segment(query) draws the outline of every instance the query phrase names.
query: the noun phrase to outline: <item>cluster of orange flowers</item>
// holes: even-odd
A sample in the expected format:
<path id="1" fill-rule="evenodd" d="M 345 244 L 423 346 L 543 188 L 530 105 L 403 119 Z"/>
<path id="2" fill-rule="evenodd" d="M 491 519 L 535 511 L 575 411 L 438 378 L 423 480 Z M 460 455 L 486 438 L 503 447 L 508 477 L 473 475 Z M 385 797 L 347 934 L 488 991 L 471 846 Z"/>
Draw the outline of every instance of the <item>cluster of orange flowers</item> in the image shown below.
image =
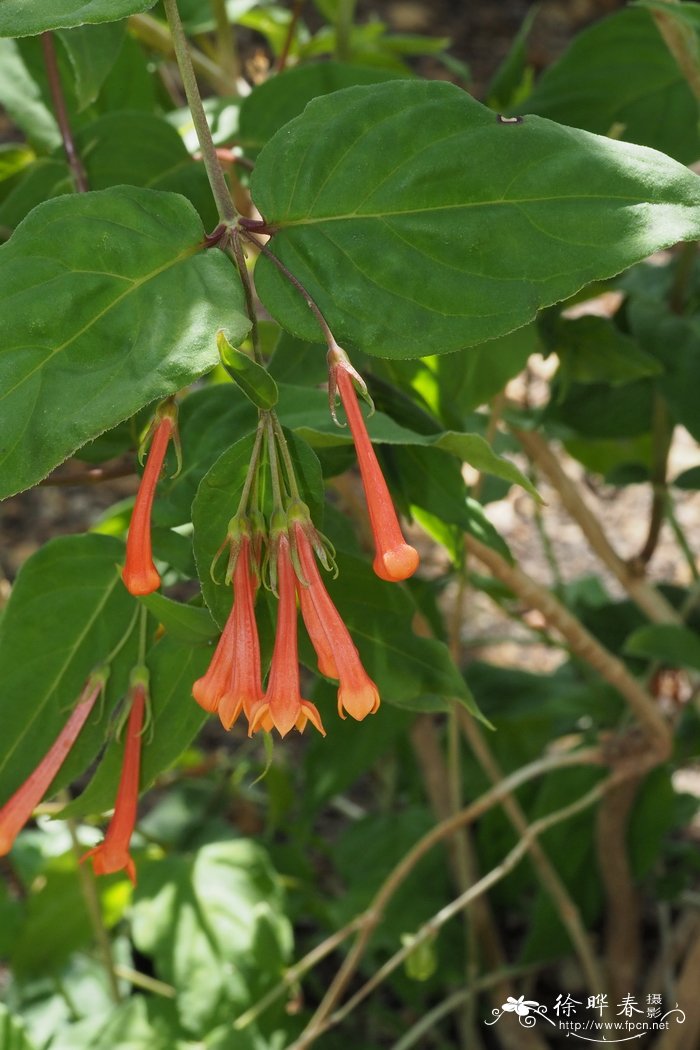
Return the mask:
<path id="1" fill-rule="evenodd" d="M 248 721 L 249 733 L 276 728 L 283 737 L 293 728 L 303 731 L 308 721 L 325 736 L 320 714 L 315 705 L 301 696 L 297 641 L 297 601 L 322 675 L 338 681 L 338 711 L 359 720 L 379 709 L 379 691 L 365 670 L 347 628 L 326 589 L 316 559 L 328 566 L 325 543 L 313 526 L 307 506 L 294 493 L 274 510 L 268 532 L 262 526 L 260 512 L 246 513 L 245 508 L 232 520 L 226 542 L 230 548 L 227 579 L 233 586 L 233 605 L 206 674 L 193 684 L 193 696 L 204 709 L 217 715 L 228 730 L 242 713 Z M 418 553 L 406 542 L 365 425 L 356 390 L 367 391 L 344 352 L 335 345 L 329 352 L 331 406 L 334 413 L 336 393 L 340 398 L 353 436 L 375 544 L 374 570 L 383 580 L 398 581 L 408 578 L 418 566 Z M 148 702 L 148 672 L 141 664 L 132 671 L 128 699 L 128 720 L 122 770 L 114 812 L 103 842 L 86 853 L 97 875 L 124 870 L 134 882 L 135 871 L 129 848 L 137 813 L 141 745 Z M 177 437 L 174 405 L 168 401 L 158 409 L 151 431 L 151 446 L 134 507 L 128 538 L 123 580 L 131 595 L 146 595 L 158 589 L 161 580 L 152 558 L 150 515 L 169 442 Z M 45 757 L 0 811 L 0 856 L 9 851 L 15 838 L 49 788 L 89 716 L 107 680 L 109 669 L 106 665 L 92 672 L 70 717 Z M 263 562 L 279 599 L 274 649 L 267 683 L 263 681 L 254 601 L 263 575 Z"/>

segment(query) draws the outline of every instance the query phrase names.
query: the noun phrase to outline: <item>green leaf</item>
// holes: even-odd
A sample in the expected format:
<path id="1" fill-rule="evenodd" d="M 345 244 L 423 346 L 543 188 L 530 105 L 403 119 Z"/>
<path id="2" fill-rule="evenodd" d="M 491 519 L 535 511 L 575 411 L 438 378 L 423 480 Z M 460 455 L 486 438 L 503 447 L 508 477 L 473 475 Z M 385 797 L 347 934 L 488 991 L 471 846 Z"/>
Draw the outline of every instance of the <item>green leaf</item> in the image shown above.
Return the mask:
<path id="1" fill-rule="evenodd" d="M 0 495 L 7 495 L 32 485 L 77 448 L 155 399 L 174 393 L 217 363 L 214 331 L 223 324 L 235 339 L 248 331 L 240 282 L 231 263 L 219 252 L 201 252 L 203 229 L 193 207 L 179 196 L 128 187 L 59 198 L 37 207 L 0 250 L 0 336 Z"/>
<path id="2" fill-rule="evenodd" d="M 433 447 L 451 453 L 480 471 L 491 474 L 509 482 L 520 485 L 536 499 L 540 498 L 534 486 L 514 464 L 494 453 L 488 443 L 478 434 L 459 433 L 450 431 L 434 434 L 419 434 L 402 426 L 382 413 L 376 412 L 366 420 L 368 432 L 373 442 L 397 445 Z M 347 428 L 339 428 L 333 422 L 328 410 L 327 397 L 323 392 L 302 387 L 280 386 L 279 416 L 284 423 L 317 449 L 352 444 L 352 437 Z"/>
<path id="3" fill-rule="evenodd" d="M 625 384 L 636 379 L 662 374 L 663 369 L 658 360 L 640 347 L 635 339 L 619 330 L 613 322 L 607 318 L 590 315 L 572 319 L 566 319 L 557 314 L 550 317 L 546 315 L 542 318 L 541 327 L 546 345 L 559 356 L 562 379 L 565 390 L 571 382 L 587 383 L 606 382 L 613 386 Z"/>
<path id="4" fill-rule="evenodd" d="M 79 111 L 83 110 L 98 98 L 102 85 L 116 61 L 123 44 L 126 28 L 125 23 L 107 23 L 102 25 L 90 26 L 81 26 L 67 30 L 60 30 L 57 34 L 66 50 L 74 75 L 74 88 Z"/>
<path id="5" fill-rule="evenodd" d="M 154 6 L 156 0 L 36 0 L 29 4 L 24 0 L 3 0 L 0 10 L 0 37 L 32 36 L 48 30 L 76 27 L 81 25 L 118 21 L 132 14 L 143 12 Z"/>
<path id="6" fill-rule="evenodd" d="M 535 3 L 530 6 L 505 58 L 493 76 L 487 92 L 488 101 L 490 106 L 504 110 L 517 105 L 530 93 L 532 78 L 532 68 L 528 63 L 528 39 L 539 10 L 539 5 Z"/>
<path id="7" fill-rule="evenodd" d="M 700 156 L 700 139 L 697 102 L 647 11 L 628 8 L 604 19 L 578 34 L 561 59 L 544 72 L 522 110 L 601 134 L 613 132 L 627 140 L 660 150 L 683 163 L 691 163 Z"/>
<path id="8" fill-rule="evenodd" d="M 630 655 L 647 657 L 674 666 L 688 667 L 700 671 L 700 638 L 696 633 L 685 627 L 675 625 L 659 624 L 657 625 L 646 625 L 634 631 L 625 642 L 624 651 Z"/>
<path id="9" fill-rule="evenodd" d="M 4 684 L 0 695 L 0 721 L 3 727 L 3 746 L 0 758 L 0 799 L 4 802 L 35 768 L 60 733 L 90 671 L 103 661 L 125 633 L 133 617 L 135 603 L 122 584 L 116 567 L 124 558 L 124 545 L 112 538 L 95 535 L 60 537 L 46 544 L 25 563 L 18 576 L 0 626 L 0 675 Z M 54 793 L 86 768 L 103 743 L 106 723 L 93 717 L 87 722 L 50 791 Z M 135 654 L 127 648 L 115 662 L 107 693 L 108 706 L 113 706 L 125 684 L 129 660 Z"/>
<path id="10" fill-rule="evenodd" d="M 198 733 L 207 716 L 190 695 L 192 683 L 203 674 L 211 657 L 211 649 L 203 645 L 191 646 L 174 637 L 165 637 L 153 647 L 147 655 L 147 663 L 150 673 L 150 698 L 153 721 L 153 735 L 144 735 L 142 747 L 142 766 L 140 780 L 140 792 L 146 791 L 158 775 L 173 764 Z M 83 816 L 107 811 L 113 807 L 123 759 L 124 741 L 117 741 L 112 734 L 99 766 L 85 791 L 61 812 L 61 816 Z"/>
<path id="11" fill-rule="evenodd" d="M 13 1016 L 4 1004 L 0 1004 L 0 1050 L 35 1050 L 34 1045 L 30 1040 L 25 1030 L 24 1023 L 20 1017 Z"/>
<path id="12" fill-rule="evenodd" d="M 39 87 L 25 65 L 17 45 L 13 40 L 0 40 L 0 102 L 13 122 L 25 133 L 30 143 L 42 150 L 52 149 L 60 144 L 61 140 L 59 129 L 53 115 L 43 101 Z M 0 22 L 2 18 L 2 7 L 0 7 Z"/>
<path id="13" fill-rule="evenodd" d="M 238 140 L 245 149 L 257 151 L 283 126 L 303 111 L 306 105 L 316 97 L 352 86 L 379 83 L 396 78 L 397 74 L 390 71 L 327 61 L 297 67 L 269 79 L 252 91 L 243 101 L 241 107 Z"/>
<path id="14" fill-rule="evenodd" d="M 251 457 L 255 434 L 250 434 L 234 444 L 221 455 L 201 481 L 192 508 L 192 519 L 194 526 L 194 553 L 204 598 L 215 619 L 222 628 L 230 612 L 232 600 L 231 588 L 214 582 L 210 572 L 213 559 L 226 536 L 228 522 L 237 510 Z M 308 505 L 317 526 L 322 527 L 324 491 L 320 465 L 316 456 L 305 442 L 293 434 L 287 434 L 289 447 L 302 497 Z M 269 484 L 261 492 L 262 500 L 269 499 Z M 268 514 L 271 507 L 263 504 Z"/>
<path id="15" fill-rule="evenodd" d="M 669 16 L 675 21 L 688 28 L 700 33 L 700 5 L 695 2 L 685 2 L 679 3 L 675 0 L 631 0 L 630 7 L 639 7 L 658 12 Z"/>
<path id="16" fill-rule="evenodd" d="M 175 601 L 157 592 L 139 598 L 139 600 L 158 621 L 172 638 L 189 644 L 206 643 L 218 637 L 219 632 L 207 609 Z"/>
<path id="17" fill-rule="evenodd" d="M 184 1029 L 200 1037 L 218 1024 L 230 1023 L 232 1014 L 241 1011 L 279 980 L 291 950 L 291 929 L 283 911 L 283 898 L 280 884 L 263 849 L 252 841 L 242 839 L 205 845 L 191 858 L 172 856 L 141 868 L 133 913 L 133 939 L 140 952 L 152 958 L 159 978 L 178 987 L 177 1009 Z"/>
<path id="18" fill-rule="evenodd" d="M 223 364 L 231 378 L 240 388 L 253 405 L 263 410 L 270 410 L 277 404 L 278 396 L 277 384 L 268 371 L 249 356 L 234 348 L 226 337 L 225 332 L 221 331 L 217 333 L 217 345 Z"/>
<path id="19" fill-rule="evenodd" d="M 399 81 L 381 85 L 350 88 L 310 102 L 303 114 L 280 130 L 261 152 L 250 183 L 255 203 L 274 233 L 270 250 L 290 269 L 320 307 L 341 345 L 382 357 L 416 357 L 436 348 L 443 354 L 491 339 L 529 322 L 539 308 L 564 299 L 589 282 L 611 276 L 663 246 L 700 236 L 700 193 L 697 176 L 660 154 L 527 116 L 521 123 L 507 124 L 459 89 L 446 83 Z M 295 335 L 312 340 L 318 338 L 317 326 L 303 298 L 265 255 L 255 265 L 257 293 L 275 318 Z"/>

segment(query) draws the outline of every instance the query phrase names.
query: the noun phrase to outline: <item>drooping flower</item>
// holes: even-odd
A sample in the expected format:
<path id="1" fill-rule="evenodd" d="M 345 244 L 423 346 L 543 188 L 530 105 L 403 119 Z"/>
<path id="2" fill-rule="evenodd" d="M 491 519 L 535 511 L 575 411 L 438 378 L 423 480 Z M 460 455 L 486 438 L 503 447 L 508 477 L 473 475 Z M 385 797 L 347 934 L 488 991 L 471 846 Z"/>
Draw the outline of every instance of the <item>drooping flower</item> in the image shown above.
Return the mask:
<path id="1" fill-rule="evenodd" d="M 242 711 L 250 722 L 256 707 L 262 699 L 260 652 L 254 606 L 255 590 L 251 569 L 250 548 L 251 542 L 246 536 L 242 541 L 233 576 L 234 603 L 232 613 L 232 662 L 228 685 L 219 702 L 219 716 L 224 728 L 230 729 Z"/>
<path id="2" fill-rule="evenodd" d="M 136 820 L 139 789 L 141 742 L 147 698 L 147 673 L 144 668 L 138 668 L 132 679 L 130 694 L 131 705 L 129 713 L 121 775 L 117 793 L 114 812 L 103 841 L 82 855 L 81 862 L 90 857 L 95 875 L 108 875 L 125 869 L 132 884 L 136 884 L 135 865 L 129 851 L 130 843 Z"/>
<path id="3" fill-rule="evenodd" d="M 89 676 L 77 703 L 55 742 L 33 772 L 0 810 L 0 856 L 9 852 L 18 833 L 31 817 L 33 811 L 46 793 L 74 744 L 107 680 L 109 669 L 103 666 Z"/>
<path id="4" fill-rule="evenodd" d="M 329 353 L 331 403 L 334 403 L 336 391 L 339 393 L 354 442 L 376 549 L 373 565 L 374 571 L 380 578 L 390 581 L 401 581 L 411 576 L 417 569 L 419 562 L 418 552 L 405 541 L 390 494 L 367 431 L 355 388 L 354 381 L 363 382 L 343 351 L 337 347 Z"/>
<path id="5" fill-rule="evenodd" d="M 143 474 L 136 497 L 128 534 L 125 566 L 122 572 L 122 578 L 129 592 L 135 596 L 150 594 L 160 587 L 160 576 L 153 562 L 151 536 L 151 516 L 156 488 L 162 469 L 169 441 L 175 432 L 175 408 L 168 403 L 160 408 Z"/>
<path id="6" fill-rule="evenodd" d="M 297 645 L 296 577 L 292 563 L 288 536 L 282 531 L 275 540 L 276 572 L 279 595 L 277 626 L 271 666 L 267 687 L 263 698 L 253 711 L 250 726 L 250 734 L 262 728 L 268 730 L 275 726 L 283 737 L 294 727 L 302 732 L 308 720 L 325 736 L 319 712 L 313 704 L 301 697 Z"/>
<path id="7" fill-rule="evenodd" d="M 343 719 L 346 711 L 358 721 L 377 711 L 380 701 L 378 689 L 365 670 L 348 630 L 327 591 L 319 572 L 311 542 L 301 521 L 295 521 L 293 527 L 295 544 L 301 568 L 307 585 L 298 580 L 297 584 L 302 612 L 307 630 L 319 658 L 319 671 L 339 680 L 338 701 L 338 712 Z M 323 666 L 327 664 L 329 652 L 333 661 L 335 673 L 324 671 Z"/>
<path id="8" fill-rule="evenodd" d="M 235 647 L 236 620 L 234 603 L 207 670 L 205 674 L 194 682 L 192 688 L 192 694 L 199 705 L 208 713 L 217 713 L 221 699 L 228 689 L 231 679 Z"/>

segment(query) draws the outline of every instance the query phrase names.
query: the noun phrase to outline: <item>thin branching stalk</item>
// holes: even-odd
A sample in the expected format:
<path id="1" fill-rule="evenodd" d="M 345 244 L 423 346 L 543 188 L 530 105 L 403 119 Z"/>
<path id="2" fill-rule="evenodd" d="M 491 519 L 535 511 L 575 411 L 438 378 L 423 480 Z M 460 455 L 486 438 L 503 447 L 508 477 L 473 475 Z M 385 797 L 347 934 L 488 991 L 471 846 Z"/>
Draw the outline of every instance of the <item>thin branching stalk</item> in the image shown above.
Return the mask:
<path id="1" fill-rule="evenodd" d="M 602 528 L 598 519 L 582 498 L 579 487 L 566 473 L 545 439 L 534 431 L 513 430 L 528 456 L 554 486 L 565 508 L 581 529 L 594 553 L 614 575 L 632 599 L 653 623 L 680 623 L 680 616 L 655 588 L 632 569 L 615 551 Z"/>
<path id="2" fill-rule="evenodd" d="M 48 31 L 41 34 L 41 41 L 50 92 L 54 111 L 61 135 L 64 150 L 77 192 L 85 192 L 89 190 L 87 176 L 75 143 L 69 119 L 55 51 L 55 46 L 52 32 Z"/>
<path id="3" fill-rule="evenodd" d="M 175 50 L 172 37 L 167 27 L 148 13 L 130 15 L 128 22 L 129 30 L 145 45 L 167 57 L 175 57 Z M 191 44 L 187 44 L 194 70 L 200 76 L 221 96 L 231 93 L 230 79 L 218 64 Z"/>
<path id="4" fill-rule="evenodd" d="M 199 91 L 191 57 L 178 9 L 176 0 L 163 0 L 177 62 L 210 185 L 217 207 L 221 221 L 232 225 L 238 217 L 221 165 L 218 159 Z"/>
<path id="5" fill-rule="evenodd" d="M 581 765 L 603 765 L 602 751 L 598 748 L 588 748 L 573 752 L 548 755 L 522 767 L 485 793 L 459 813 L 437 824 L 413 846 L 387 876 L 363 916 L 363 921 L 358 937 L 329 987 L 322 1001 L 299 1040 L 294 1045 L 294 1050 L 303 1050 L 325 1029 L 326 1023 L 353 977 L 359 965 L 375 929 L 383 917 L 388 903 L 419 862 L 436 844 L 472 823 L 500 802 L 504 796 L 530 780 L 546 774 L 552 770 Z"/>
<path id="6" fill-rule="evenodd" d="M 652 766 L 665 759 L 670 752 L 672 743 L 671 730 L 655 699 L 629 672 L 623 662 L 602 646 L 576 617 L 572 615 L 552 593 L 538 584 L 519 568 L 508 563 L 499 553 L 471 536 L 466 536 L 465 542 L 470 552 L 489 568 L 495 577 L 504 583 L 528 605 L 539 610 L 550 625 L 564 637 L 573 653 L 587 663 L 623 696 L 642 727 L 650 746 L 649 760 Z"/>
<path id="7" fill-rule="evenodd" d="M 550 828 L 565 821 L 599 801 L 615 782 L 615 778 L 611 776 L 600 781 L 590 790 L 574 802 L 534 822 L 500 864 L 495 867 L 467 890 L 444 907 L 421 926 L 411 940 L 382 965 L 362 987 L 339 1009 L 320 1018 L 316 1015 L 304 1033 L 287 1050 L 306 1050 L 321 1034 L 342 1021 L 377 987 L 401 965 L 418 945 L 433 937 L 451 919 L 470 903 L 500 881 L 514 869 L 527 853 L 531 842 Z"/>

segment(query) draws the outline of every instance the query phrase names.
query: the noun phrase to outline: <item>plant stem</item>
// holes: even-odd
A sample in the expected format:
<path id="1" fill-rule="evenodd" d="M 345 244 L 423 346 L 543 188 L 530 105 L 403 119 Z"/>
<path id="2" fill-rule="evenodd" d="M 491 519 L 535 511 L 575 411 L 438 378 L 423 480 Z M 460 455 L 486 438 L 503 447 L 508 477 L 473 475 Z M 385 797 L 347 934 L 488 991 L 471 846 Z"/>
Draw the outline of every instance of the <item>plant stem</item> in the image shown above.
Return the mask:
<path id="1" fill-rule="evenodd" d="M 289 450 L 287 441 L 277 415 L 273 412 L 271 415 L 273 426 L 281 453 L 285 468 L 290 494 L 293 500 L 301 501 L 301 498 L 297 483 L 293 464 Z"/>
<path id="2" fill-rule="evenodd" d="M 603 973 L 595 957 L 580 911 L 541 844 L 534 840 L 530 847 L 530 860 L 541 883 L 557 910 L 560 919 L 578 955 L 590 992 L 596 994 L 604 990 L 605 985 Z M 458 714 L 461 727 L 478 762 L 493 784 L 499 783 L 503 778 L 503 773 L 478 724 L 464 709 L 460 707 Z M 527 818 L 516 796 L 508 792 L 502 800 L 502 807 L 517 834 L 522 835 L 526 832 L 528 823 Z"/>
<path id="3" fill-rule="evenodd" d="M 238 226 L 232 231 L 230 241 L 232 254 L 238 270 L 243 288 L 247 315 L 251 323 L 251 336 L 254 358 L 256 362 L 264 366 L 263 357 L 260 344 L 259 331 L 251 281 L 244 250 L 240 240 L 240 228 Z"/>
<path id="4" fill-rule="evenodd" d="M 532 841 L 550 828 L 572 817 L 601 799 L 614 782 L 614 777 L 608 777 L 599 782 L 589 791 L 574 802 L 532 823 L 516 845 L 501 862 L 467 890 L 420 927 L 409 943 L 396 952 L 342 1007 L 330 1015 L 328 1010 L 321 1018 L 319 1010 L 305 1031 L 288 1050 L 305 1050 L 318 1036 L 341 1021 L 400 965 L 419 944 L 431 937 L 455 915 L 511 872 L 527 853 Z"/>
<path id="5" fill-rule="evenodd" d="M 216 22 L 217 48 L 219 63 L 221 67 L 231 80 L 231 89 L 235 93 L 237 81 L 240 71 L 239 62 L 234 40 L 233 29 L 229 19 L 225 0 L 210 0 Z"/>
<path id="6" fill-rule="evenodd" d="M 500 802 L 503 797 L 527 782 L 552 770 L 572 766 L 603 763 L 602 752 L 598 747 L 578 751 L 548 755 L 518 769 L 458 813 L 438 823 L 416 843 L 392 870 L 383 882 L 363 916 L 364 920 L 356 940 L 330 985 L 321 1003 L 298 1042 L 294 1044 L 294 1050 L 302 1050 L 326 1029 L 326 1022 L 356 971 L 374 930 L 382 919 L 388 903 L 419 861 L 439 842 L 472 823 Z"/>
<path id="7" fill-rule="evenodd" d="M 272 487 L 274 511 L 283 510 L 284 505 L 277 452 L 274 431 L 272 422 L 271 413 L 267 413 L 266 419 L 267 441 L 268 456 L 270 465 L 270 472 Z"/>
<path id="8" fill-rule="evenodd" d="M 304 0 L 294 0 L 292 10 L 292 16 L 288 25 L 284 43 L 279 56 L 276 66 L 276 73 L 280 73 L 284 71 L 289 55 L 289 53 L 296 29 L 304 4 Z"/>
<path id="9" fill-rule="evenodd" d="M 339 62 L 349 62 L 351 55 L 351 37 L 356 4 L 356 0 L 338 0 L 338 4 L 336 20 L 336 57 Z"/>
<path id="10" fill-rule="evenodd" d="M 168 57 L 174 57 L 175 51 L 172 38 L 166 26 L 156 19 L 145 13 L 131 15 L 128 20 L 129 29 L 142 43 Z M 224 95 L 229 94 L 231 87 L 229 79 L 219 66 L 206 55 L 190 44 L 188 48 L 194 69 L 197 73 L 206 80 L 217 93 Z"/>
<path id="11" fill-rule="evenodd" d="M 233 1021 L 233 1029 L 238 1030 L 243 1030 L 256 1020 L 262 1013 L 295 984 L 310 970 L 335 950 L 349 937 L 358 930 L 362 923 L 364 917 L 360 915 L 320 943 L 295 964 L 287 970 L 281 981 L 277 984 L 256 1003 Z"/>
<path id="12" fill-rule="evenodd" d="M 515 429 L 513 432 L 522 445 L 527 455 L 547 477 L 556 490 L 565 508 L 584 534 L 592 550 L 620 582 L 631 598 L 653 623 L 681 623 L 679 615 L 666 599 L 647 581 L 632 571 L 630 567 L 615 551 L 600 525 L 598 519 L 581 497 L 579 488 L 564 470 L 545 439 L 535 431 L 523 431 Z"/>
<path id="13" fill-rule="evenodd" d="M 302 284 L 270 249 L 265 245 L 260 243 L 244 226 L 242 232 L 246 239 L 256 246 L 262 254 L 272 262 L 292 285 L 299 291 L 314 315 L 327 343 L 329 350 L 333 349 L 337 344 L 332 332 L 321 311 L 311 296 Z"/>
<path id="14" fill-rule="evenodd" d="M 238 214 L 232 200 L 225 177 L 217 156 L 199 91 L 187 42 L 177 6 L 176 0 L 163 0 L 176 58 L 192 117 L 209 182 L 217 207 L 221 221 L 230 226 L 237 220 Z"/>
<path id="15" fill-rule="evenodd" d="M 241 515 L 245 513 L 250 494 L 257 472 L 261 446 L 266 424 L 266 420 L 263 414 L 260 412 L 254 444 L 248 469 L 237 511 L 237 515 Z"/>
<path id="16" fill-rule="evenodd" d="M 91 926 L 96 940 L 107 979 L 112 1000 L 117 1004 L 122 1000 L 117 978 L 110 939 L 104 923 L 94 876 L 88 866 L 81 863 L 83 849 L 78 839 L 76 821 L 71 818 L 66 818 L 66 823 L 71 839 L 73 851 L 77 862 L 77 875 Z M 63 797 L 64 805 L 71 801 L 65 791 Z"/>
<path id="17" fill-rule="evenodd" d="M 657 388 L 654 393 L 652 407 L 652 455 L 653 459 L 651 473 L 652 501 L 649 525 L 646 540 L 640 552 L 633 561 L 645 567 L 651 559 L 657 547 L 663 525 L 667 491 L 667 464 L 673 437 L 673 425 L 671 421 L 666 400 Z"/>
<path id="18" fill-rule="evenodd" d="M 88 180 L 80 157 L 76 148 L 69 120 L 58 67 L 53 36 L 51 31 L 41 33 L 41 41 L 43 54 L 54 111 L 60 131 L 67 160 L 78 192 L 85 192 L 89 190 Z"/>
<path id="19" fill-rule="evenodd" d="M 480 561 L 488 567 L 495 577 L 505 584 L 529 605 L 539 610 L 545 618 L 567 641 L 573 653 L 590 665 L 624 697 L 640 723 L 655 758 L 653 765 L 665 759 L 670 753 L 672 742 L 671 730 L 656 701 L 648 692 L 628 671 L 624 663 L 602 646 L 590 633 L 577 618 L 572 615 L 551 592 L 539 585 L 516 566 L 510 564 L 496 551 L 467 534 L 465 541 L 468 548 Z"/>
<path id="20" fill-rule="evenodd" d="M 685 558 L 694 582 L 700 581 L 700 572 L 697 565 L 696 559 L 676 515 L 673 499 L 671 494 L 667 489 L 665 503 L 665 515 L 673 532 L 679 547 Z"/>

